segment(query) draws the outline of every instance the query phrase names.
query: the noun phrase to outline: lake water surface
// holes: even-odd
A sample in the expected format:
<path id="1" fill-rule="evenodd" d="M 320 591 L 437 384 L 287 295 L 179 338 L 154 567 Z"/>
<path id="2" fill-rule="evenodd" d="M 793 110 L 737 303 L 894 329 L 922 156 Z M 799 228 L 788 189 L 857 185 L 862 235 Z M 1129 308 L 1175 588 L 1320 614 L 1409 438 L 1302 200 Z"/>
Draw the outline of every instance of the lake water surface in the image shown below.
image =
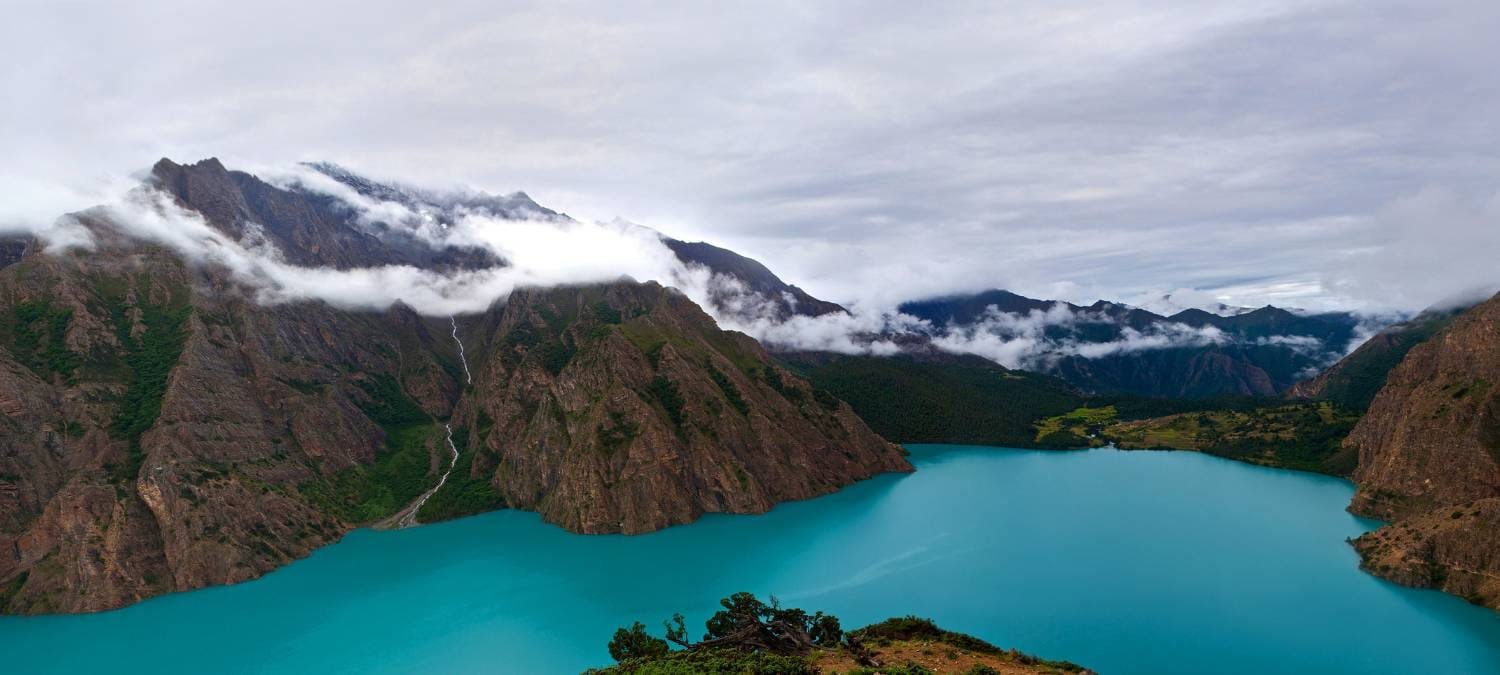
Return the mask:
<path id="1" fill-rule="evenodd" d="M 1363 574 L 1346 539 L 1376 526 L 1343 511 L 1353 490 L 1347 482 L 1315 475 L 1259 468 L 1193 453 L 1093 451 L 1053 452 L 954 446 L 911 446 L 917 474 L 879 477 L 824 498 L 781 506 L 763 516 L 709 516 L 698 523 L 644 536 L 578 536 L 543 523 L 533 514 L 509 511 L 395 532 L 356 531 L 339 543 L 255 582 L 162 597 L 119 611 L 91 615 L 0 619 L 0 669 L 8 673 L 566 673 L 609 662 L 605 645 L 615 627 L 640 619 L 659 633 L 660 620 L 682 610 L 697 628 L 719 598 L 740 590 L 776 595 L 789 605 L 834 612 L 849 628 L 907 612 L 932 617 L 942 625 L 1043 656 L 1077 662 L 1105 673 L 1500 673 L 1500 615 L 1436 592 L 1400 588 Z"/>

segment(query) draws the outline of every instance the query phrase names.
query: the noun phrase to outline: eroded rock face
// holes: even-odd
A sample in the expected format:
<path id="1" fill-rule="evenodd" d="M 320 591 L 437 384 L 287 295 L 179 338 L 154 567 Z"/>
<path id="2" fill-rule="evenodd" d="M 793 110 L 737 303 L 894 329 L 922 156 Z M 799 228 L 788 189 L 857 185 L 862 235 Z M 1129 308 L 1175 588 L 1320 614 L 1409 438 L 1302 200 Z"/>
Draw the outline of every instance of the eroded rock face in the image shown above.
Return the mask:
<path id="1" fill-rule="evenodd" d="M 105 239 L 101 251 L 54 256 L 36 253 L 0 271 L 0 610 L 12 613 L 81 612 L 119 607 L 157 594 L 255 578 L 394 510 L 435 483 L 447 460 L 437 420 L 448 419 L 465 434 L 463 480 L 499 494 L 483 508 L 504 504 L 540 512 L 547 520 L 577 532 L 644 532 L 692 520 L 707 512 L 761 513 L 780 501 L 816 496 L 880 472 L 911 470 L 898 448 L 871 433 L 847 407 L 773 364 L 751 338 L 721 330 L 689 300 L 655 284 L 621 283 L 600 287 L 523 291 L 482 315 L 458 318 L 474 380 L 465 382 L 447 318 L 425 318 L 400 305 L 385 312 L 349 312 L 315 302 L 259 306 L 215 271 L 185 265 L 165 252 Z"/>
<path id="2" fill-rule="evenodd" d="M 1395 522 L 1363 537 L 1356 544 L 1369 570 L 1398 582 L 1443 588 L 1499 609 L 1500 597 L 1493 583 L 1481 580 L 1500 578 L 1500 539 L 1496 535 L 1496 501 L 1500 496 L 1500 300 L 1500 295 L 1464 313 L 1444 330 L 1412 349 L 1386 379 L 1386 383 L 1345 443 L 1359 452 L 1359 465 L 1352 477 L 1359 487 L 1350 508 L 1356 513 Z"/>
<path id="3" fill-rule="evenodd" d="M 1439 507 L 1500 495 L 1500 387 L 1500 298 L 1495 298 L 1465 313 L 1447 329 L 1412 349 L 1387 378 L 1386 383 L 1346 442 L 1359 450 L 1361 460 L 1353 478 L 1359 486 L 1352 508 L 1355 512 L 1385 519 L 1401 518 Z"/>
<path id="4" fill-rule="evenodd" d="M 494 482 L 509 504 L 539 511 L 546 519 L 582 533 L 643 532 L 690 521 L 707 512 L 759 513 L 782 501 L 812 497 L 881 472 L 911 470 L 897 448 L 875 435 L 842 403 L 775 365 L 751 337 L 719 330 L 703 311 L 682 295 L 654 284 L 618 284 L 600 288 L 516 292 L 505 309 L 484 316 L 471 364 L 475 375 L 473 394 L 462 401 L 459 416 L 477 450 L 475 472 L 494 466 Z M 558 349 L 573 351 L 567 359 L 556 356 Z"/>

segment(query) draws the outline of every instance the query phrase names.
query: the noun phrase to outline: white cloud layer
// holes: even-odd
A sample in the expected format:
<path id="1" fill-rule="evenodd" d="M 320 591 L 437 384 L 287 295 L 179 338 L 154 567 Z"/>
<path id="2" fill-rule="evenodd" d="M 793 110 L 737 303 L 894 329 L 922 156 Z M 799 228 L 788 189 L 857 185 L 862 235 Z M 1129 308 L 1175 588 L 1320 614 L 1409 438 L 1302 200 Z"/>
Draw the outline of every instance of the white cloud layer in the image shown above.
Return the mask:
<path id="1" fill-rule="evenodd" d="M 1493 280 L 1500 134 L 1489 113 L 1499 105 L 1500 3 L 1318 0 L 948 3 L 917 8 L 908 3 L 570 3 L 461 0 L 437 8 L 394 0 L 347 3 L 207 3 L 167 0 L 112 5 L 22 0 L 8 4 L 0 35 L 4 104 L 0 104 L 0 231 L 34 231 L 60 213 L 97 204 L 96 177 L 134 172 L 163 155 L 186 161 L 217 155 L 233 166 L 276 165 L 299 159 L 327 159 L 424 183 L 452 180 L 496 190 L 526 189 L 542 203 L 599 222 L 622 216 L 685 238 L 705 238 L 759 259 L 819 297 L 879 308 L 913 296 L 994 287 L 1085 303 L 1099 297 L 1139 302 L 1162 289 L 1189 289 L 1228 304 L 1414 309 Z"/>

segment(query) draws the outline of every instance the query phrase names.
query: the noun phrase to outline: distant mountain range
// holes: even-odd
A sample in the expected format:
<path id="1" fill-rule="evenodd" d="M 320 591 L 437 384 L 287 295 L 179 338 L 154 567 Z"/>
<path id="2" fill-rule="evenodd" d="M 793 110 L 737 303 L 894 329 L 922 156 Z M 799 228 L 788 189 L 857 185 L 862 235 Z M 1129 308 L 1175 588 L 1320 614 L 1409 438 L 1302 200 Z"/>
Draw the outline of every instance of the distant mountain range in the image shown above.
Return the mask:
<path id="1" fill-rule="evenodd" d="M 946 348 L 982 354 L 1013 345 L 1019 346 L 1008 365 L 1053 375 L 1089 393 L 1126 393 L 1161 397 L 1277 396 L 1345 354 L 1366 320 L 1349 312 L 1303 313 L 1270 306 L 1223 315 L 1190 308 L 1167 317 L 1123 304 L 1101 301 L 1088 306 L 1029 298 L 1000 289 L 969 295 L 959 295 L 904 303 L 899 312 L 927 321 L 926 334 Z"/>

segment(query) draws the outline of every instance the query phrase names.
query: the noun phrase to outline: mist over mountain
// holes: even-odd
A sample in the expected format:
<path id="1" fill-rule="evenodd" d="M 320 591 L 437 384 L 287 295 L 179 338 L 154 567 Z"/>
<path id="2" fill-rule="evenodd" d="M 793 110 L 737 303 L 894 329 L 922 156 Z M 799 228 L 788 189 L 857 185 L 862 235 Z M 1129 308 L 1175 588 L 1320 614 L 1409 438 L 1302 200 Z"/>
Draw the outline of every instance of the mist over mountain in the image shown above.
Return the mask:
<path id="1" fill-rule="evenodd" d="M 124 236 L 157 241 L 190 259 L 222 266 L 263 303 L 316 299 L 341 307 L 383 309 L 399 302 L 423 314 L 442 316 L 480 311 L 523 287 L 600 283 L 622 278 L 657 281 L 685 293 L 726 328 L 747 333 L 775 351 L 884 355 L 941 352 L 977 355 L 1005 366 L 1055 375 L 1084 391 L 1158 396 L 1277 395 L 1329 365 L 1400 315 L 1358 315 L 1347 312 L 1309 313 L 1268 306 L 1255 310 L 1209 304 L 1216 312 L 1191 307 L 1166 315 L 1103 299 L 1088 306 L 1036 299 L 1001 290 L 909 301 L 893 307 L 844 306 L 818 298 L 783 280 L 762 263 L 706 242 L 685 242 L 628 222 L 588 223 L 541 205 L 522 192 L 499 195 L 463 188 L 434 189 L 372 179 L 323 161 L 252 173 L 230 170 L 214 159 L 183 165 L 164 159 L 153 167 L 146 182 L 101 207 L 59 220 L 56 229 L 79 231 L 66 246 L 87 247 L 97 237 Z M 1158 306 L 1181 306 L 1166 295 Z"/>
<path id="2" fill-rule="evenodd" d="M 1103 300 L 1087 306 L 1028 298 L 1007 291 L 995 290 L 971 295 L 946 297 L 902 304 L 898 311 L 918 318 L 935 345 L 951 351 L 979 354 L 1004 365 L 1053 374 L 1084 390 L 1099 393 L 1123 392 L 1153 396 L 1192 397 L 1231 395 L 1275 396 L 1339 359 L 1364 340 L 1373 329 L 1393 321 L 1396 317 L 1360 316 L 1348 312 L 1304 313 L 1270 306 L 1222 315 L 1198 309 L 1186 309 L 1167 317 L 1142 309 Z"/>

